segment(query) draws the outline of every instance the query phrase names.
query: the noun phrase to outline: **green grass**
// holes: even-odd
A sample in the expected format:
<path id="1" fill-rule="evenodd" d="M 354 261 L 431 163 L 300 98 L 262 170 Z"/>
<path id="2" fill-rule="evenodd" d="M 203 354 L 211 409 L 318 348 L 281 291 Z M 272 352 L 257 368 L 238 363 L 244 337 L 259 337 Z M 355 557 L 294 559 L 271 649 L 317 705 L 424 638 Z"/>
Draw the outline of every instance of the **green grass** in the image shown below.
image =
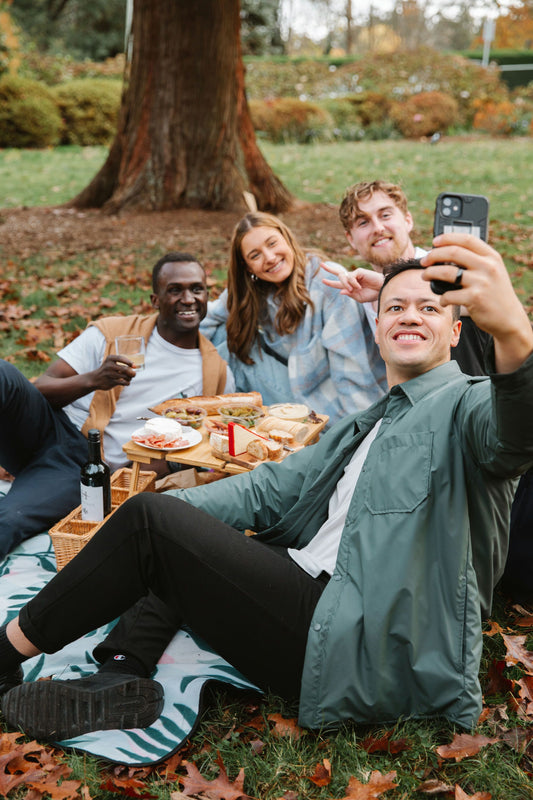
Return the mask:
<path id="1" fill-rule="evenodd" d="M 65 146 L 47 150 L 28 150 L 8 149 L 0 150 L 0 208 L 8 208 L 26 206 L 58 205 L 72 199 L 94 176 L 107 156 L 107 149 L 103 147 L 90 147 Z"/>
<path id="2" fill-rule="evenodd" d="M 347 185 L 362 179 L 385 178 L 402 184 L 409 198 L 409 205 L 418 227 L 431 228 L 434 199 L 439 192 L 452 190 L 487 195 L 491 202 L 491 218 L 497 222 L 531 225 L 533 221 L 533 186 L 528 165 L 531 161 L 533 144 L 532 138 L 510 139 L 493 139 L 480 137 L 475 139 L 443 139 L 437 144 L 400 140 L 389 140 L 373 142 L 296 145 L 277 145 L 262 143 L 261 147 L 268 161 L 290 190 L 303 200 L 339 204 Z"/>
<path id="3" fill-rule="evenodd" d="M 533 143 L 531 138 L 494 139 L 480 137 L 473 139 L 444 139 L 436 145 L 402 140 L 389 140 L 373 142 L 296 145 L 274 145 L 263 141 L 261 147 L 269 163 L 291 191 L 301 200 L 338 204 L 347 185 L 363 178 L 385 176 L 391 180 L 401 182 L 408 195 L 412 212 L 420 227 L 430 227 L 434 198 L 440 191 L 453 189 L 460 191 L 487 195 L 491 201 L 491 218 L 497 222 L 531 225 L 533 221 L 533 185 L 530 168 Z M 105 160 L 107 149 L 103 147 L 72 147 L 43 150 L 0 149 L 0 208 L 23 206 L 56 205 L 69 200 L 87 184 Z"/>
<path id="4" fill-rule="evenodd" d="M 351 775 L 366 783 L 372 770 L 397 773 L 397 787 L 385 794 L 393 800 L 423 797 L 415 788 L 424 780 L 434 778 L 450 785 L 459 784 L 466 793 L 490 792 L 493 799 L 533 800 L 533 747 L 522 752 L 499 742 L 460 762 L 440 761 L 435 748 L 451 740 L 454 732 L 449 725 L 436 722 L 401 722 L 392 728 L 363 729 L 345 724 L 338 731 L 304 732 L 299 740 L 277 736 L 266 716 L 276 712 L 292 718 L 296 710 L 271 697 L 261 702 L 214 691 L 210 708 L 183 756 L 197 764 L 203 775 L 211 779 L 218 775 L 217 753 L 222 759 L 232 781 L 243 766 L 246 774 L 245 789 L 252 797 L 271 800 L 285 796 L 313 800 L 344 797 Z M 338 205 L 346 185 L 362 178 L 384 177 L 401 182 L 407 192 L 416 225 L 415 240 L 422 245 L 430 243 L 434 200 L 439 191 L 452 189 L 487 195 L 491 202 L 491 241 L 503 254 L 517 290 L 526 305 L 533 306 L 533 184 L 530 173 L 532 140 L 479 139 L 444 140 L 435 146 L 419 142 L 394 141 L 284 146 L 261 144 L 267 159 L 290 190 L 302 200 Z M 163 251 L 164 243 L 147 242 L 141 247 L 103 249 L 97 242 L 81 253 L 59 253 L 53 241 L 41 253 L 15 258 L 0 242 L 2 273 L 0 277 L 0 326 L 3 356 L 9 355 L 28 376 L 41 373 L 45 366 L 38 353 L 50 356 L 62 345 L 61 339 L 84 327 L 88 317 L 144 309 L 149 289 L 146 269 Z M 106 158 L 106 148 L 65 147 L 43 151 L 0 150 L 0 208 L 59 204 L 71 198 L 87 184 Z M 89 785 L 92 797 L 110 798 L 114 795 L 100 788 L 102 763 L 90 757 L 68 754 L 67 761 L 77 777 Z M 219 283 L 224 275 L 227 241 L 222 234 L 210 234 L 203 243 L 202 258 L 208 261 L 211 274 Z M 149 775 L 138 773 L 151 795 L 166 800 L 180 788 L 174 779 L 166 780 L 155 770 Z M 368 753 L 362 744 L 366 736 L 380 737 L 389 730 L 392 739 L 406 742 L 400 753 Z M 485 685 L 488 664 L 503 657 L 501 637 L 486 638 L 481 675 Z M 311 781 L 317 764 L 330 760 L 333 774 L 329 786 L 319 787 Z M 502 730 L 526 725 L 508 710 L 509 720 L 501 723 Z M 509 609 L 500 604 L 496 612 L 502 624 L 510 625 Z M 176 245 L 185 250 L 191 247 L 181 230 Z M 505 707 L 505 697 L 488 697 L 490 704 Z M 495 726 L 485 723 L 480 732 L 494 736 Z M 507 672 L 516 679 L 521 675 L 519 667 Z M 12 317 L 2 315 L 8 306 L 14 309 Z M 258 731 L 257 718 L 264 720 Z M 320 242 L 328 253 L 328 242 Z"/>

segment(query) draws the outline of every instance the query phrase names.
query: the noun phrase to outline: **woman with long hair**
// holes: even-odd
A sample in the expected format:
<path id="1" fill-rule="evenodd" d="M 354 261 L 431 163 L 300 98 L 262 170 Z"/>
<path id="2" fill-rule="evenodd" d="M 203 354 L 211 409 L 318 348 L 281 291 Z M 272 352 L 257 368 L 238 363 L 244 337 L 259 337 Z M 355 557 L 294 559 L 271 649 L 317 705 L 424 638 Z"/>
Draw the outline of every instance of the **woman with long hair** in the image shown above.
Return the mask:
<path id="1" fill-rule="evenodd" d="M 222 356 L 227 359 L 234 374 L 238 391 L 260 390 L 266 404 L 287 401 L 303 402 L 317 412 L 328 414 L 332 423 L 344 415 L 368 406 L 384 393 L 386 384 L 384 367 L 365 314 L 347 298 L 324 284 L 320 272 L 321 255 L 304 251 L 289 228 L 278 217 L 262 212 L 245 214 L 233 231 L 227 288 L 216 301 L 210 303 L 208 313 L 201 325 L 201 331 L 216 344 Z"/>

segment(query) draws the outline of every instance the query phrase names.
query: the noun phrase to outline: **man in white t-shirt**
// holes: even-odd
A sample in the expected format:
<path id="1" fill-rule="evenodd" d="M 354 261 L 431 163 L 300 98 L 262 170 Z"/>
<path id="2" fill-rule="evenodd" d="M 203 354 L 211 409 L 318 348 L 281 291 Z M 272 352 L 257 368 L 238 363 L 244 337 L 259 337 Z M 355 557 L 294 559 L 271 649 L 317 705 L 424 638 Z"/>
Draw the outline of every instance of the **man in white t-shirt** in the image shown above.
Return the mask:
<path id="1" fill-rule="evenodd" d="M 103 431 L 104 456 L 113 471 L 129 463 L 122 447 L 139 425 L 138 417 L 146 415 L 149 407 L 172 397 L 219 393 L 234 390 L 233 376 L 210 342 L 199 334 L 199 324 L 206 314 L 208 294 L 204 269 L 191 254 L 175 252 L 164 255 L 153 268 L 151 302 L 157 314 L 108 317 L 91 323 L 82 334 L 58 353 L 58 357 L 33 384 L 9 363 L 0 360 L 0 462 L 15 478 L 10 491 L 0 499 L 0 558 L 19 542 L 48 528 L 79 504 L 79 469 L 87 459 L 86 431 L 93 426 Z M 146 345 L 145 368 L 136 372 L 129 360 L 115 353 L 114 336 L 131 333 L 145 336 Z M 165 461 L 155 461 L 148 467 L 161 473 L 168 467 Z"/>

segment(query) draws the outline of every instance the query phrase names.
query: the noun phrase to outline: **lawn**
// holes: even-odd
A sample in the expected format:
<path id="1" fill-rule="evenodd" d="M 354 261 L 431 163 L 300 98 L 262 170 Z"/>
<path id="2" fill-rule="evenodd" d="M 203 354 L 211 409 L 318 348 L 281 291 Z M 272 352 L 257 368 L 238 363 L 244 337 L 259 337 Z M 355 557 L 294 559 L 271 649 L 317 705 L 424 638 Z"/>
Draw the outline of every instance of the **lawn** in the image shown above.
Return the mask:
<path id="1" fill-rule="evenodd" d="M 394 800 L 425 797 L 524 800 L 533 797 L 533 618 L 529 610 L 510 606 L 497 596 L 495 618 L 501 627 L 487 625 L 482 670 L 485 708 L 483 721 L 477 732 L 488 739 L 470 740 L 450 753 L 443 749 L 459 731 L 437 721 L 402 721 L 394 726 L 362 729 L 348 724 L 336 731 L 308 732 L 296 728 L 294 707 L 283 706 L 277 699 L 237 698 L 216 691 L 200 728 L 178 758 L 155 769 L 111 772 L 93 759 L 69 754 L 66 762 L 73 771 L 69 779 L 88 784 L 91 797 L 111 798 L 111 790 L 143 796 L 136 779 L 151 796 L 169 800 L 181 798 L 177 776 L 187 775 L 182 759 L 195 762 L 205 779 L 218 777 L 222 763 L 232 784 L 243 767 L 247 796 L 270 800 L 384 797 Z M 42 371 L 52 354 L 93 316 L 147 308 L 148 266 L 167 249 L 188 249 L 201 254 L 216 288 L 222 286 L 230 228 L 229 216 L 205 213 L 153 215 L 154 233 L 135 243 L 123 234 L 134 223 L 126 217 L 107 218 L 96 226 L 96 217 L 64 212 L 39 218 L 31 213 L 32 206 L 56 205 L 70 199 L 87 184 L 107 155 L 104 148 L 65 147 L 47 151 L 0 150 L 0 258 L 0 328 L 3 338 L 2 355 L 8 355 L 28 376 Z M 295 195 L 318 206 L 286 217 L 302 237 L 348 264 L 351 260 L 335 211 L 346 184 L 367 177 L 386 177 L 404 184 L 416 224 L 415 241 L 430 243 L 434 198 L 442 189 L 486 194 L 491 202 L 490 240 L 503 254 L 518 293 L 530 311 L 533 305 L 533 184 L 531 180 L 531 139 L 444 139 L 436 145 L 419 142 L 391 141 L 300 146 L 261 145 L 270 164 Z M 17 225 L 27 220 L 27 234 L 11 246 L 7 235 L 16 218 L 8 210 L 27 205 L 28 212 L 16 212 Z M 514 638 L 515 656 L 510 655 L 501 633 Z M 237 787 L 233 790 L 212 797 L 239 797 Z M 72 241 L 59 225 L 69 220 Z M 25 797 L 24 788 L 9 797 Z M 356 787 L 355 780 L 376 789 Z M 105 231 L 105 244 L 95 231 Z M 37 223 L 50 227 L 35 232 Z"/>

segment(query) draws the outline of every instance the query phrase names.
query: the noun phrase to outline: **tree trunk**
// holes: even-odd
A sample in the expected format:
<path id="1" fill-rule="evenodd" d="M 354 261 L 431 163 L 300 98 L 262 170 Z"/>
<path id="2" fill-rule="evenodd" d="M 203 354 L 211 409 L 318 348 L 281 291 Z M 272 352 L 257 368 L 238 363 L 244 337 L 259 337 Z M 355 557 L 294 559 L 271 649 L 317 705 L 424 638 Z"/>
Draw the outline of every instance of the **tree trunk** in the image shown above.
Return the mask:
<path id="1" fill-rule="evenodd" d="M 280 212 L 292 206 L 293 198 L 272 172 L 257 146 L 244 90 L 244 69 L 241 54 L 239 0 L 135 0 L 133 16 L 133 48 L 130 75 L 123 95 L 117 134 L 105 163 L 93 180 L 70 204 L 76 207 L 101 207 L 112 212 L 125 209 L 161 210 L 183 207 L 214 209 L 244 209 L 243 191 L 252 191 L 260 209 Z"/>

